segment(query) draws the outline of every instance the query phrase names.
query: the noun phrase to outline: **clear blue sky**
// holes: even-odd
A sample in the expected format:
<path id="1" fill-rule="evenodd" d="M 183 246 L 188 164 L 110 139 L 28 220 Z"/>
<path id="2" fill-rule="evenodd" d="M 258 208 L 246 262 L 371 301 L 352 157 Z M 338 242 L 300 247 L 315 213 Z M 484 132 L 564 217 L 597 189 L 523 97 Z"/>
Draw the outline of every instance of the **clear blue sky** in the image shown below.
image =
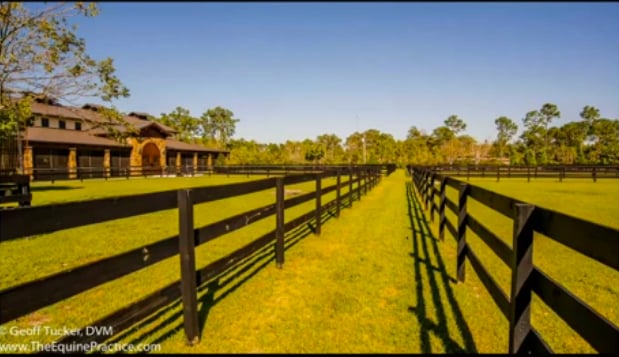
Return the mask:
<path id="1" fill-rule="evenodd" d="M 101 12 L 98 17 L 80 20 L 79 34 L 86 39 L 90 53 L 96 58 L 114 57 L 118 75 L 131 91 L 131 97 L 114 103 L 122 111 L 142 111 L 157 115 L 183 105 L 196 116 L 217 105 L 231 109 L 240 120 L 235 137 L 267 142 L 314 138 L 321 133 L 334 133 L 344 138 L 356 130 L 377 129 L 402 140 L 412 125 L 430 132 L 452 114 L 457 114 L 468 124 L 467 133 L 481 140 L 496 137 L 494 118 L 505 114 L 522 126 L 522 119 L 527 111 L 538 109 L 546 102 L 556 103 L 563 114 L 558 124 L 576 119 L 584 104 L 597 106 L 604 117 L 619 118 L 619 3 L 171 3 L 119 3 L 100 3 Z"/>

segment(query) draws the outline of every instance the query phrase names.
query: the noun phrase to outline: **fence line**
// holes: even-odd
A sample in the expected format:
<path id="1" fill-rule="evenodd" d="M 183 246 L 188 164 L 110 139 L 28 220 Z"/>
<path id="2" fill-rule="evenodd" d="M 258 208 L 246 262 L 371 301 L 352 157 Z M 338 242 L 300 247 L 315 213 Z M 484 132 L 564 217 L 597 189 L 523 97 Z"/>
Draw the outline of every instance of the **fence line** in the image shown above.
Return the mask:
<path id="1" fill-rule="evenodd" d="M 619 231 L 558 212 L 546 209 L 502 195 L 437 172 L 426 167 L 409 166 L 408 170 L 418 193 L 426 203 L 426 208 L 430 210 L 432 221 L 434 210 L 439 212 L 439 239 L 443 240 L 445 227 L 457 241 L 457 282 L 464 282 L 464 267 L 467 259 L 501 312 L 509 320 L 509 353 L 553 353 L 538 331 L 531 325 L 530 317 L 532 292 L 537 295 L 573 329 L 600 353 L 619 354 L 619 328 L 560 284 L 549 277 L 533 263 L 533 233 L 538 232 L 579 252 L 615 270 L 619 270 Z M 465 232 L 467 227 L 477 234 L 481 239 L 511 270 L 511 289 L 509 299 L 477 257 L 466 239 Z M 514 220 L 512 249 L 467 211 L 467 197 L 471 197 L 488 207 Z M 445 197 L 446 186 L 459 191 L 458 204 Z M 445 206 L 457 215 L 457 228 L 445 218 Z M 439 195 L 441 201 L 438 205 L 430 196 Z M 440 183 L 438 190 L 435 181 Z"/>
<path id="2" fill-rule="evenodd" d="M 320 234 L 321 213 L 336 207 L 339 215 L 339 208 L 346 199 L 349 205 L 379 183 L 382 176 L 378 168 L 351 167 L 347 171 L 335 170 L 309 174 L 297 174 L 229 185 L 177 190 L 125 197 L 35 207 L 0 210 L 0 241 L 4 241 L 96 223 L 169 209 L 178 208 L 179 216 L 179 234 L 133 250 L 15 286 L 0 291 L 0 324 L 10 321 L 108 282 L 145 268 L 178 254 L 181 262 L 181 276 L 179 280 L 141 299 L 94 322 L 93 327 L 113 327 L 114 335 L 181 297 L 183 309 L 185 335 L 189 343 L 198 343 L 199 337 L 196 287 L 225 271 L 275 240 L 275 253 L 278 267 L 284 267 L 284 234 L 309 221 L 316 220 L 315 234 Z M 196 204 L 255 192 L 271 188 L 276 188 L 276 202 L 202 227 L 194 227 L 192 207 Z M 198 270 L 195 261 L 195 247 L 273 215 L 277 215 L 275 229 L 232 253 Z M 307 194 L 287 199 L 283 195 L 284 185 L 315 180 L 316 190 Z M 288 222 L 284 222 L 285 210 L 311 200 L 316 200 L 315 208 Z M 102 342 L 112 336 L 90 336 L 78 335 L 64 337 L 54 344 L 68 344 L 77 342 Z M 322 189 L 321 180 L 328 177 L 337 177 L 337 183 Z M 337 190 L 335 199 L 323 204 L 321 200 L 324 195 Z M 348 185 L 349 189 L 344 195 L 341 191 Z M 341 176 L 350 178 L 344 182 Z"/>
<path id="3" fill-rule="evenodd" d="M 38 168 L 30 169 L 33 181 L 49 181 L 53 183 L 58 180 L 81 180 L 95 178 L 120 178 L 164 176 L 188 176 L 217 174 L 234 175 L 258 175 L 275 176 L 301 172 L 319 172 L 345 170 L 352 168 L 379 169 L 386 175 L 391 174 L 396 168 L 395 164 L 369 164 L 367 165 L 234 165 L 212 166 L 197 166 L 189 165 L 158 167 L 135 166 L 119 167 L 78 167 L 74 169 L 64 168 Z"/>
<path id="4" fill-rule="evenodd" d="M 496 177 L 497 183 L 502 178 L 527 178 L 527 182 L 534 178 L 550 178 L 555 177 L 561 182 L 566 178 L 590 178 L 595 182 L 600 178 L 619 178 L 619 166 L 613 165 L 556 165 L 534 166 L 475 165 L 460 166 L 444 165 L 437 165 L 435 166 L 418 166 L 440 174 L 444 176 L 461 177 L 466 177 L 467 181 L 472 177 Z"/>

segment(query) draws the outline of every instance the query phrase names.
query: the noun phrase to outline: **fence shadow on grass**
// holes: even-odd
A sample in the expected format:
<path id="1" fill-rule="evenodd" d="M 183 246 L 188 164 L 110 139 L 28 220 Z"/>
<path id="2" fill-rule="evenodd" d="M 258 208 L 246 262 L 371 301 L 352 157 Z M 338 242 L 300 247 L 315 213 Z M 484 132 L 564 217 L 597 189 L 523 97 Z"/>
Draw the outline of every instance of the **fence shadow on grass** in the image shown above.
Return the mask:
<path id="1" fill-rule="evenodd" d="M 417 316 L 420 327 L 420 345 L 422 353 L 438 353 L 431 350 L 430 337 L 431 331 L 440 340 L 446 353 L 474 353 L 478 352 L 471 333 L 453 293 L 451 284 L 455 283 L 455 279 L 448 274 L 438 245 L 438 240 L 433 234 L 421 207 L 421 203 L 414 193 L 412 183 L 407 181 L 406 186 L 408 210 L 412 233 L 412 254 L 416 286 L 417 305 L 409 307 L 409 311 Z M 450 309 L 462 338 L 463 346 L 452 338 L 454 331 L 450 332 L 447 323 L 446 309 Z M 432 300 L 437 322 L 428 317 L 432 315 L 431 306 L 427 306 L 423 293 L 426 287 L 431 289 Z M 443 288 L 446 296 L 442 298 L 440 284 Z M 432 248 L 432 252 L 428 249 L 430 244 Z M 436 260 L 436 265 L 432 262 Z"/>
<path id="2" fill-rule="evenodd" d="M 53 185 L 48 185 L 44 186 L 31 186 L 30 189 L 31 192 L 55 191 L 61 191 L 78 189 L 82 189 L 85 187 L 79 186 L 73 186 Z"/>
<path id="3" fill-rule="evenodd" d="M 268 245 L 219 274 L 206 283 L 197 287 L 199 314 L 199 324 L 201 339 L 208 338 L 203 333 L 208 320 L 209 313 L 214 306 L 236 290 L 243 284 L 258 273 L 275 260 L 274 243 Z M 142 343 L 159 344 L 177 333 L 182 332 L 183 326 L 183 314 L 181 301 L 179 299 L 106 342 L 111 343 L 123 342 L 129 336 L 139 331 L 139 335 L 127 343 L 134 345 Z M 315 218 L 286 233 L 284 243 L 284 251 L 288 250 L 315 232 Z M 323 211 L 321 218 L 322 225 L 333 218 L 335 207 Z M 152 326 L 156 321 L 172 311 L 176 311 L 164 320 Z M 152 341 L 148 337 L 165 330 L 165 332 Z M 221 292 L 216 298 L 215 295 L 219 292 Z M 285 263 L 283 269 L 286 269 Z"/>

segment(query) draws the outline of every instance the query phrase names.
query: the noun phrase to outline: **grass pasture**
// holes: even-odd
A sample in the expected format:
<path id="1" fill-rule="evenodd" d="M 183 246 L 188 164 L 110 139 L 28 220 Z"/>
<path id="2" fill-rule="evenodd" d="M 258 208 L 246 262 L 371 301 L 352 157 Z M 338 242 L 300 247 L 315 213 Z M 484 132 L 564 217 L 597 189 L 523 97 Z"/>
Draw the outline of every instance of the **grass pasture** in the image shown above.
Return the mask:
<path id="1" fill-rule="evenodd" d="M 456 243 L 447 232 L 445 242 L 438 241 L 438 219 L 433 224 L 404 172 L 399 169 L 353 205 L 353 209 L 342 209 L 339 219 L 325 211 L 321 236 L 314 235 L 309 224 L 286 234 L 285 266 L 280 271 L 274 263 L 274 252 L 271 244 L 198 288 L 201 342 L 193 347 L 185 345 L 181 303 L 177 301 L 106 342 L 161 344 L 162 353 L 504 353 L 507 349 L 508 324 L 467 262 L 465 284 L 455 283 Z M 177 210 L 169 210 L 0 243 L 0 290 L 5 288 L 104 258 L 173 236 L 177 233 Z M 52 327 L 81 328 L 180 278 L 178 255 L 161 262 L 0 326 L 26 328 L 39 324 Z M 470 182 L 516 198 L 619 229 L 619 180 L 566 180 L 561 183 L 552 179 L 503 179 L 497 183 L 491 179 L 471 178 Z M 619 274 L 536 233 L 533 263 L 612 321 L 619 325 Z M 245 181 L 265 177 L 215 176 L 188 178 L 156 178 L 107 181 L 59 182 L 53 184 L 81 188 L 34 191 L 34 205 L 80 199 Z M 556 352 L 583 353 L 596 352 L 534 296 L 532 323 Z M 196 247 L 196 264 L 199 269 L 275 228 L 275 217 L 271 217 Z M 194 206 L 196 228 L 275 201 L 274 189 Z M 510 269 L 468 229 L 467 240 L 485 266 L 509 296 Z M 511 245 L 512 221 L 469 198 L 468 212 Z M 314 200 L 285 211 L 286 222 L 314 208 Z M 30 341 L 33 337 L 4 335 L 0 335 L 0 344 Z M 313 181 L 285 187 L 306 192 L 315 190 Z M 38 336 L 41 343 L 54 341 L 54 336 Z M 334 191 L 322 199 L 323 205 L 336 197 Z M 335 183 L 335 178 L 323 179 L 322 188 Z M 458 197 L 454 189 L 446 189 L 451 201 Z M 455 223 L 455 216 L 447 209 L 447 219 Z"/>
<path id="2" fill-rule="evenodd" d="M 530 203 L 587 220 L 619 230 L 619 179 L 600 179 L 595 183 L 588 179 L 567 179 L 562 182 L 555 178 L 534 179 L 529 182 L 522 178 L 501 179 L 498 183 L 495 178 L 471 178 L 469 183 Z M 619 326 L 619 273 L 539 233 L 535 233 L 533 263 L 615 324 Z M 532 323 L 555 352 L 570 353 L 596 353 L 593 349 L 534 294 L 532 317 Z M 467 227 L 467 242 L 473 249 L 483 264 L 508 296 L 510 291 L 510 269 Z M 513 221 L 469 197 L 467 205 L 468 212 L 512 247 Z M 484 291 L 484 305 L 490 307 L 491 313 L 497 316 L 496 324 L 501 326 L 506 344 L 507 320 L 503 319 L 488 293 Z M 465 286 L 469 285 L 475 289 L 483 292 L 484 288 L 467 261 Z M 447 186 L 446 195 L 451 200 L 457 203 L 457 191 Z M 446 230 L 446 247 L 455 246 L 455 241 Z M 453 223 L 457 222 L 456 215 L 446 208 L 447 219 Z M 434 234 L 438 234 L 438 218 L 432 226 Z M 455 259 L 451 264 L 455 271 Z M 437 205 L 440 198 L 436 197 Z"/>
<path id="3" fill-rule="evenodd" d="M 178 214 L 176 209 L 163 211 L 59 231 L 53 233 L 8 241 L 0 243 L 0 289 L 7 288 L 141 247 L 178 234 Z M 54 327 L 76 328 L 84 326 L 153 292 L 180 278 L 178 256 L 174 256 L 137 272 L 107 283 L 23 317 L 7 324 L 24 328 L 39 324 Z M 242 176 L 214 176 L 197 178 L 152 178 L 108 181 L 56 182 L 57 187 L 76 187 L 72 189 L 43 190 L 34 194 L 33 205 L 114 196 L 129 193 L 142 193 L 213 184 L 221 184 L 260 179 L 265 176 L 253 176 L 249 178 Z M 270 204 L 275 201 L 275 188 L 242 196 L 194 205 L 194 227 L 200 227 L 248 210 Z M 202 245 L 196 248 L 196 260 L 198 268 L 234 251 L 260 236 L 274 229 L 276 217 L 272 216 Z M 310 201 L 285 211 L 285 216 L 288 221 L 314 208 L 314 201 Z M 302 193 L 314 191 L 315 182 L 306 182 L 285 187 Z M 10 343 L 24 339 L 2 334 L 0 343 Z M 335 184 L 335 178 L 322 179 L 322 188 Z M 335 191 L 324 196 L 321 202 L 325 203 L 335 198 Z M 41 336 L 41 343 L 54 341 L 53 336 Z M 72 196 L 65 197 L 63 192 L 72 192 Z"/>

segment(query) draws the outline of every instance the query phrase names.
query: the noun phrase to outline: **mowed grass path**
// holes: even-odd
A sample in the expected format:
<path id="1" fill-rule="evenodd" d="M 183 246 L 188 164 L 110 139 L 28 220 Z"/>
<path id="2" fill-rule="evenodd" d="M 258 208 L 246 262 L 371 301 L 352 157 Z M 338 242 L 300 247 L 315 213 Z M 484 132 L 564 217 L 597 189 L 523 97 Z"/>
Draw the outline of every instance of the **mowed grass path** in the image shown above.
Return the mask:
<path id="1" fill-rule="evenodd" d="M 280 270 L 274 264 L 272 246 L 261 252 L 242 267 L 210 282 L 199 291 L 201 342 L 194 346 L 186 346 L 180 304 L 174 305 L 115 340 L 127 343 L 160 343 L 163 352 L 196 353 L 360 353 L 477 352 L 476 346 L 471 337 L 472 333 L 463 318 L 454 293 L 453 281 L 445 271 L 444 261 L 435 239 L 422 233 L 427 228 L 410 217 L 419 208 L 409 207 L 406 184 L 409 180 L 402 171 L 397 171 L 359 201 L 354 201 L 352 209 L 343 209 L 340 218 L 331 218 L 323 225 L 320 237 L 308 231 L 292 236 L 288 234 L 284 268 Z M 414 236 L 410 224 L 416 226 Z"/>

